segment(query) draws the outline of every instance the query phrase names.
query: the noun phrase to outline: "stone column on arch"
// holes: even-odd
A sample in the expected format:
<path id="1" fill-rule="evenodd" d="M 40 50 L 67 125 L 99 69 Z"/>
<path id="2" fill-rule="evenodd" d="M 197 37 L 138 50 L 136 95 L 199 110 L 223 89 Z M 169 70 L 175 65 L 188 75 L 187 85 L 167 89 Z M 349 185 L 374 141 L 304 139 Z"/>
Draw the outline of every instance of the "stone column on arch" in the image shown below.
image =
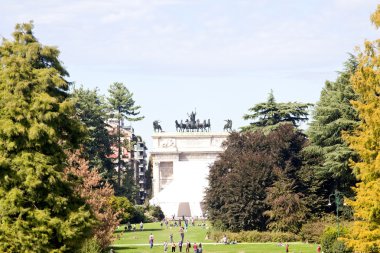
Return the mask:
<path id="1" fill-rule="evenodd" d="M 155 196 L 159 193 L 160 189 L 160 179 L 159 166 L 160 162 L 156 161 L 153 164 L 153 196 Z"/>

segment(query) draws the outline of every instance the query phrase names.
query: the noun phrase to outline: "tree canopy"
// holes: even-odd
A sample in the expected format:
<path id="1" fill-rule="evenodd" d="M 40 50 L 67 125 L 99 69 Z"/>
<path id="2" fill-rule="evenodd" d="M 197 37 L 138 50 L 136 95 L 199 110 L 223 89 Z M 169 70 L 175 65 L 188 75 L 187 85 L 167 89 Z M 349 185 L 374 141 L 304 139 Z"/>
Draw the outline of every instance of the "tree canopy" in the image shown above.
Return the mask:
<path id="1" fill-rule="evenodd" d="M 114 117 L 120 120 L 125 119 L 129 121 L 138 121 L 144 119 L 144 116 L 137 117 L 140 113 L 138 110 L 142 107 L 135 105 L 135 102 L 133 98 L 133 95 L 124 84 L 119 82 L 115 82 L 110 86 L 109 90 L 109 97 L 107 98 L 113 112 Z"/>
<path id="2" fill-rule="evenodd" d="M 107 125 L 106 121 L 108 117 L 108 107 L 103 97 L 99 95 L 97 90 L 91 90 L 82 87 L 73 90 L 73 97 L 75 100 L 76 114 L 87 130 L 83 143 L 82 155 L 88 160 L 90 169 L 97 168 L 104 179 L 107 181 L 113 182 L 114 167 L 112 161 L 108 157 L 111 152 L 112 139 L 107 129 Z"/>
<path id="3" fill-rule="evenodd" d="M 320 181 L 320 195 L 327 199 L 330 194 L 337 190 L 341 192 L 348 197 L 353 195 L 351 187 L 355 186 L 356 181 L 349 164 L 350 160 L 356 160 L 357 156 L 355 153 L 342 138 L 343 131 L 350 131 L 356 127 L 359 123 L 358 115 L 350 101 L 356 99 L 357 95 L 353 91 L 350 79 L 357 67 L 357 59 L 351 54 L 349 58 L 345 63 L 345 68 L 337 77 L 336 81 L 326 81 L 319 100 L 313 112 L 313 119 L 307 132 L 311 145 L 305 149 L 309 156 L 319 156 L 318 162 L 312 165 L 311 169 L 315 172 L 317 180 Z"/>
<path id="4" fill-rule="evenodd" d="M 260 103 L 249 109 L 249 113 L 244 115 L 242 119 L 249 120 L 255 120 L 250 125 L 242 127 L 242 131 L 249 131 L 259 129 L 270 130 L 275 128 L 282 124 L 290 123 L 297 127 L 299 122 L 303 122 L 308 120 L 308 114 L 307 110 L 313 104 L 307 103 L 290 102 L 286 103 L 277 103 L 274 98 L 273 91 L 271 91 L 266 102 Z"/>
<path id="5" fill-rule="evenodd" d="M 79 248 L 83 240 L 90 235 L 91 228 L 94 223 L 94 218 L 88 206 L 72 189 L 70 183 L 63 179 L 63 171 L 66 158 L 64 152 L 65 148 L 75 147 L 81 140 L 83 129 L 80 123 L 75 119 L 74 110 L 74 102 L 68 96 L 68 90 L 70 83 L 65 79 L 69 75 L 58 59 L 59 51 L 54 47 L 44 46 L 33 36 L 33 23 L 17 24 L 12 40 L 3 40 L 0 49 L 0 228 L 0 252 L 55 252 L 74 251 Z"/>
<path id="6" fill-rule="evenodd" d="M 365 46 L 363 51 L 359 52 L 358 59 L 358 67 L 351 79 L 352 86 L 354 91 L 357 95 L 357 99 L 352 102 L 354 107 L 358 112 L 361 121 L 358 127 L 351 133 L 345 134 L 345 139 L 350 143 L 350 147 L 354 149 L 360 156 L 360 160 L 353 163 L 354 172 L 360 181 L 355 187 L 356 196 L 354 201 L 347 201 L 354 209 L 355 220 L 354 224 L 345 241 L 358 252 L 379 252 L 380 248 L 380 39 L 373 42 L 366 41 Z M 378 28 L 379 27 L 380 5 L 372 16 L 372 20 Z"/>
<path id="7" fill-rule="evenodd" d="M 111 185 L 106 182 L 102 182 L 102 178 L 97 169 L 95 168 L 89 169 L 89 162 L 84 159 L 81 150 L 75 150 L 77 151 L 68 153 L 67 165 L 64 171 L 66 180 L 72 179 L 76 181 L 73 187 L 74 191 L 83 198 L 90 207 L 97 220 L 97 224 L 93 228 L 92 232 L 98 245 L 104 250 L 109 246 L 114 238 L 114 232 L 120 221 L 118 218 L 121 212 L 120 210 L 115 210 L 111 203 L 114 195 L 114 191 Z"/>
<path id="8" fill-rule="evenodd" d="M 122 185 L 121 180 L 122 175 L 122 171 L 124 171 L 126 180 L 125 181 L 126 184 L 133 184 L 133 180 L 131 180 L 132 175 L 128 175 L 128 169 L 126 164 L 123 164 L 122 157 L 122 149 L 123 143 L 121 133 L 121 129 L 124 118 L 129 121 L 138 121 L 143 119 L 145 117 L 137 117 L 139 113 L 140 106 L 135 105 L 135 102 L 133 98 L 133 93 L 131 93 L 123 83 L 115 82 L 110 86 L 109 90 L 109 97 L 107 98 L 111 108 L 111 113 L 112 117 L 118 119 L 116 142 L 117 147 L 118 151 L 117 162 L 118 169 L 117 174 L 117 193 L 125 192 L 124 190 L 129 188 L 131 193 L 131 188 L 126 185 Z"/>
<path id="9" fill-rule="evenodd" d="M 290 231 L 293 226 L 298 228 L 302 222 L 306 206 L 300 198 L 299 192 L 302 188 L 302 183 L 297 174 L 302 164 L 299 154 L 306 142 L 306 137 L 292 126 L 288 124 L 280 126 L 266 135 L 261 131 L 238 133 L 234 132 L 229 136 L 225 146 L 226 150 L 210 168 L 209 181 L 209 187 L 206 192 L 206 201 L 208 212 L 208 216 L 213 223 L 223 223 L 227 229 L 235 231 L 256 229 L 265 230 L 269 219 L 273 230 Z M 278 197 L 285 194 L 285 190 L 296 201 L 287 203 L 287 207 Z M 299 215 L 297 219 L 287 219 L 290 214 L 295 214 Z M 286 182 L 285 187 L 275 190 L 280 185 L 279 181 Z"/>

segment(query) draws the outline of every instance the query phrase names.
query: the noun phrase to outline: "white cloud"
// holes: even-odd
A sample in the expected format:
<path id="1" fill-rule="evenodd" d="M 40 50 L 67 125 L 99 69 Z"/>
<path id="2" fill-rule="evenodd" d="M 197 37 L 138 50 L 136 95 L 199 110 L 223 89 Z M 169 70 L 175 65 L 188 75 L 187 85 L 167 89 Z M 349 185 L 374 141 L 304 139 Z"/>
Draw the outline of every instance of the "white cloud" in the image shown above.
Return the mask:
<path id="1" fill-rule="evenodd" d="M 124 11 L 118 11 L 106 15 L 101 18 L 102 23 L 112 23 L 123 20 L 124 19 L 126 15 Z"/>
<path id="2" fill-rule="evenodd" d="M 377 1 L 371 0 L 334 0 L 334 4 L 339 8 L 343 10 L 345 9 L 348 10 L 355 10 L 360 7 L 362 8 L 365 7 L 372 7 L 377 5 L 378 4 Z M 375 9 L 371 10 L 374 11 Z"/>
<path id="3" fill-rule="evenodd" d="M 15 20 L 19 23 L 22 17 L 35 20 L 36 29 L 61 49 L 66 57 L 77 64 L 93 64 L 97 61 L 107 64 L 133 65 L 144 71 L 152 71 L 156 69 L 170 73 L 172 71 L 193 73 L 202 72 L 254 71 L 267 68 L 278 69 L 298 68 L 302 66 L 312 66 L 330 61 L 338 56 L 340 51 L 349 52 L 360 42 L 361 33 L 367 34 L 369 29 L 362 29 L 370 26 L 367 15 L 369 8 L 362 6 L 372 6 L 371 1 L 341 0 L 313 2 L 315 6 L 310 6 L 302 1 L 293 1 L 289 4 L 276 1 L 241 1 L 237 4 L 221 0 L 217 6 L 209 1 L 163 0 L 107 0 L 92 0 L 72 1 L 62 1 L 24 2 L 24 6 L 9 0 L 4 11 L 0 10 L 0 17 L 5 16 L 10 21 Z M 342 19 L 351 14 L 351 19 Z M 358 24 L 357 19 L 365 20 Z"/>

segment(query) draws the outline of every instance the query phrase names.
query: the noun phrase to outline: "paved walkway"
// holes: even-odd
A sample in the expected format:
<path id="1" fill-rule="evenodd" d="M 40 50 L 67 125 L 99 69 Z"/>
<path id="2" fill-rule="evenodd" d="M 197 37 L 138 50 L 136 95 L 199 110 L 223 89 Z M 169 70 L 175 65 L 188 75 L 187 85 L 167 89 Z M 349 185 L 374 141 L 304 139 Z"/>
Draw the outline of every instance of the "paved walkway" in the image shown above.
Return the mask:
<path id="1" fill-rule="evenodd" d="M 144 244 L 121 244 L 111 245 L 111 247 L 116 247 L 121 246 L 119 247 L 130 246 L 150 246 L 150 244 L 148 243 Z M 253 242 L 251 243 L 245 242 L 241 243 L 237 243 L 237 244 L 242 245 L 250 245 L 267 244 L 275 244 L 277 243 L 269 242 Z M 213 242 L 209 243 L 203 243 L 202 241 L 202 245 L 225 245 L 222 243 L 217 243 Z M 287 244 L 304 244 L 301 242 L 290 242 Z M 163 243 L 156 243 L 153 245 L 163 245 Z M 229 245 L 228 243 L 227 245 Z M 231 245 L 233 245 L 232 243 Z"/>

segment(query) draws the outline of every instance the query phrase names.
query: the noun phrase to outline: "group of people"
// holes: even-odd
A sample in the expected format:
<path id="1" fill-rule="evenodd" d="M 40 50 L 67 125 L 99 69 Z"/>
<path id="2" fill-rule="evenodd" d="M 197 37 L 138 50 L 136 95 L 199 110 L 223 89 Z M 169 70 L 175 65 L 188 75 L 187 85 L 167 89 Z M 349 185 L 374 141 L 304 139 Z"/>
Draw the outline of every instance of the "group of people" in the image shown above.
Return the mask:
<path id="1" fill-rule="evenodd" d="M 131 231 L 136 231 L 136 224 L 133 224 L 133 227 L 129 221 L 125 226 L 124 228 L 124 232 L 127 232 L 128 230 Z M 142 221 L 141 221 L 139 225 L 140 229 L 140 231 L 143 231 L 144 227 L 144 225 Z"/>
<path id="2" fill-rule="evenodd" d="M 177 246 L 178 246 L 179 251 L 177 252 L 182 252 L 184 246 L 186 251 L 184 252 L 189 253 L 192 247 L 194 253 L 201 253 L 203 252 L 202 243 L 198 244 L 194 242 L 192 246 L 188 239 L 186 243 L 184 243 L 185 230 L 186 232 L 189 220 L 185 219 L 183 219 L 185 227 L 181 226 L 181 220 L 179 220 L 179 223 L 175 222 L 175 226 L 179 226 L 180 242 L 176 243 L 173 238 L 173 233 L 170 233 L 169 237 L 170 241 L 169 242 L 165 241 L 163 245 L 165 253 L 169 251 L 168 250 L 171 246 L 171 252 L 176 252 Z M 149 240 L 150 248 L 152 248 L 154 243 L 154 237 L 152 233 L 151 233 L 149 237 Z M 168 222 L 166 219 L 161 222 L 161 226 L 162 228 L 164 222 L 168 227 L 167 222 Z M 195 225 L 193 220 L 190 220 L 193 226 Z"/>
<path id="3" fill-rule="evenodd" d="M 170 224 L 169 221 L 167 218 L 165 218 L 160 222 L 161 229 L 165 223 L 166 228 L 173 227 L 182 227 L 187 231 L 188 228 L 190 224 L 193 226 L 195 226 L 195 222 L 194 218 L 190 217 L 191 218 L 185 218 L 183 215 L 182 219 L 178 219 L 178 223 L 177 220 L 175 218 L 175 217 L 173 214 Z"/>
<path id="4" fill-rule="evenodd" d="M 198 244 L 194 242 L 192 246 L 188 239 L 185 245 L 184 245 L 184 232 L 186 231 L 190 221 L 193 226 L 195 226 L 194 219 L 191 218 L 191 220 L 183 218 L 183 220 L 185 227 L 181 226 L 182 224 L 179 218 L 179 223 L 173 218 L 175 227 L 179 226 L 179 232 L 181 239 L 176 245 L 173 239 L 173 233 L 170 233 L 169 238 L 170 238 L 170 242 L 165 241 L 163 245 L 165 253 L 169 252 L 168 251 L 169 247 L 171 247 L 171 252 L 175 252 L 178 245 L 179 252 L 183 252 L 183 247 L 185 246 L 185 252 L 190 253 L 191 247 L 194 253 L 203 253 L 202 243 Z M 224 244 L 236 244 L 236 241 L 230 242 L 225 234 L 220 241 Z M 129 222 L 125 227 L 125 233 L 127 229 L 135 231 L 137 226 L 133 223 L 133 229 L 131 224 Z M 152 233 L 150 233 L 149 238 L 149 243 L 151 249 L 154 245 L 154 237 Z M 285 252 L 289 252 L 289 244 L 285 244 L 281 242 L 277 245 L 281 246 L 285 246 Z M 144 230 L 144 226 L 143 222 L 140 222 L 139 227 L 141 232 Z M 167 228 L 168 226 L 168 220 L 164 219 L 161 223 L 161 228 L 164 222 Z M 317 248 L 317 253 L 321 253 L 321 247 L 319 244 Z M 109 252 L 113 252 L 112 248 Z"/>
<path id="5" fill-rule="evenodd" d="M 177 246 L 179 251 L 177 252 L 182 252 L 183 248 L 185 248 L 184 252 L 188 253 L 192 252 L 197 253 L 203 253 L 202 243 L 194 243 L 192 244 L 187 240 L 186 244 L 184 241 L 185 234 L 190 224 L 195 227 L 195 220 L 192 218 L 187 218 L 183 217 L 177 221 L 174 217 L 171 222 L 170 227 L 179 227 L 179 231 L 180 239 L 177 244 L 173 239 L 173 233 L 170 233 L 170 242 L 165 241 L 163 245 L 164 247 L 164 252 L 167 252 L 170 247 L 172 252 L 176 252 Z M 128 222 L 124 228 L 124 232 L 131 231 L 136 231 L 136 224 L 132 224 Z M 149 245 L 152 249 L 154 245 L 154 235 L 150 232 L 149 239 Z M 161 228 L 163 228 L 164 223 L 168 229 L 169 225 L 169 220 L 164 218 L 161 222 Z M 144 231 L 144 226 L 143 222 L 140 222 L 139 227 L 139 231 Z"/>
<path id="6" fill-rule="evenodd" d="M 191 244 L 188 240 L 186 243 L 185 252 L 188 253 L 190 252 L 191 246 L 193 249 L 194 253 L 201 253 L 203 252 L 202 243 L 196 244 L 198 243 L 195 243 L 192 245 Z M 171 252 L 176 252 L 176 244 L 174 241 L 170 243 L 171 245 Z M 164 253 L 167 253 L 169 246 L 168 242 L 166 240 L 163 245 L 164 247 Z M 183 241 L 179 241 L 178 244 L 179 252 L 182 252 L 183 246 Z"/>

